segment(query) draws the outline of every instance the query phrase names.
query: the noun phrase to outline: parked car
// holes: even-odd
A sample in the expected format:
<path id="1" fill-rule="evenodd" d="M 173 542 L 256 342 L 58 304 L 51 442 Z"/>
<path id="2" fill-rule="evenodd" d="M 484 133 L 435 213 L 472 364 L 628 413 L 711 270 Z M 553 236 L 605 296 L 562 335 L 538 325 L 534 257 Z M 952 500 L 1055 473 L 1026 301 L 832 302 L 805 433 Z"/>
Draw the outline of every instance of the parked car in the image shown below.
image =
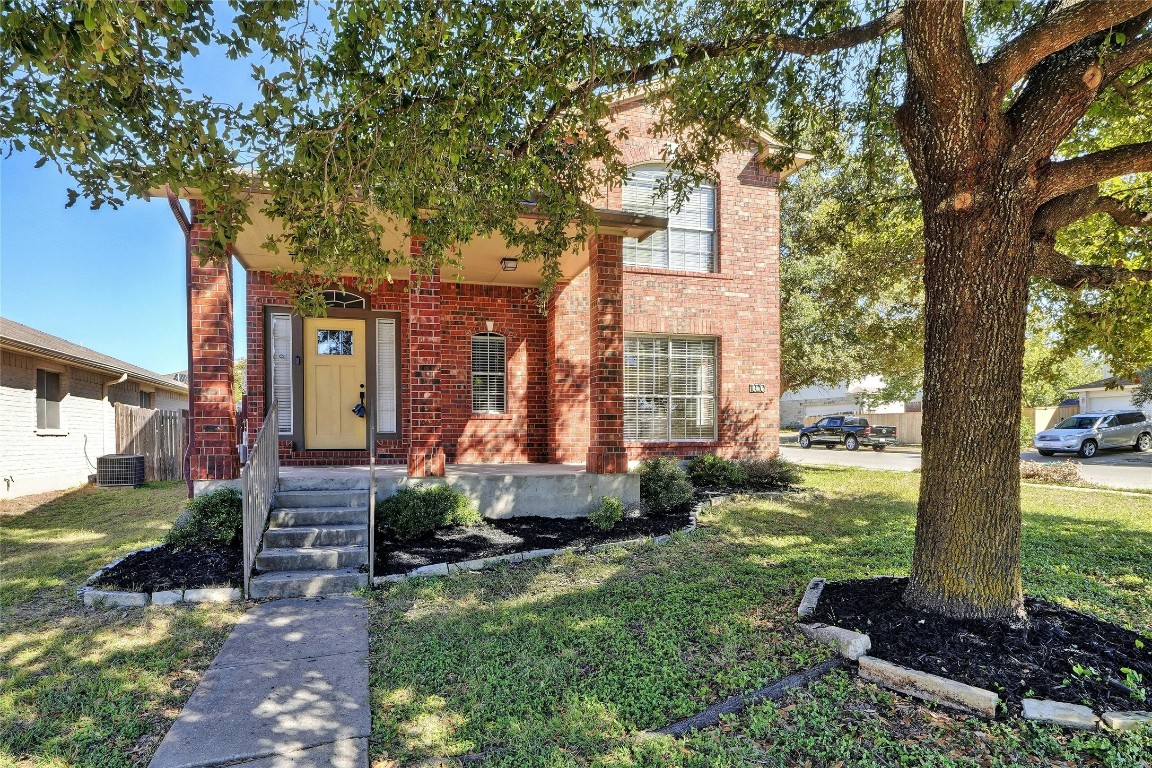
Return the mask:
<path id="1" fill-rule="evenodd" d="M 1138 410 L 1107 410 L 1082 413 L 1066 418 L 1054 428 L 1040 432 L 1035 436 L 1033 444 L 1042 456 L 1051 456 L 1058 452 L 1076 453 L 1085 458 L 1093 457 L 1099 449 L 1126 448 L 1139 452 L 1146 451 L 1152 446 L 1152 422 L 1147 415 Z"/>
<path id="2" fill-rule="evenodd" d="M 821 419 L 811 426 L 801 428 L 799 436 L 799 444 L 801 448 L 809 448 L 814 444 L 823 444 L 827 449 L 832 449 L 841 444 L 850 451 L 855 451 L 861 446 L 870 446 L 875 451 L 882 451 L 889 445 L 895 444 L 897 439 L 897 428 L 893 426 L 883 426 L 871 425 L 866 418 L 849 416 L 830 416 Z"/>

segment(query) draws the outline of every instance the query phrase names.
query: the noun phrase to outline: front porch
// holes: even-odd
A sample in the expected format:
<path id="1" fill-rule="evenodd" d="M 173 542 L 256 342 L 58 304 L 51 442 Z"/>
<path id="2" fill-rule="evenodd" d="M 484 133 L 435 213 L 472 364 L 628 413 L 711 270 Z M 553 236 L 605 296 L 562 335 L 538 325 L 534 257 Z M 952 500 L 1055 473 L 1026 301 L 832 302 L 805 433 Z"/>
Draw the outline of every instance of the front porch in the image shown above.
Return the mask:
<path id="1" fill-rule="evenodd" d="M 377 499 L 382 500 L 394 494 L 398 488 L 411 483 L 443 482 L 470 497 L 484 517 L 494 519 L 532 515 L 544 517 L 571 518 L 583 516 L 605 496 L 619 497 L 626 505 L 639 503 L 639 480 L 637 475 L 589 473 L 585 464 L 524 463 L 520 464 L 446 464 L 443 478 L 411 478 L 405 465 L 380 465 L 375 468 Z M 278 491 L 367 491 L 370 486 L 371 467 L 365 466 L 335 466 L 313 467 L 281 466 L 279 472 Z"/>

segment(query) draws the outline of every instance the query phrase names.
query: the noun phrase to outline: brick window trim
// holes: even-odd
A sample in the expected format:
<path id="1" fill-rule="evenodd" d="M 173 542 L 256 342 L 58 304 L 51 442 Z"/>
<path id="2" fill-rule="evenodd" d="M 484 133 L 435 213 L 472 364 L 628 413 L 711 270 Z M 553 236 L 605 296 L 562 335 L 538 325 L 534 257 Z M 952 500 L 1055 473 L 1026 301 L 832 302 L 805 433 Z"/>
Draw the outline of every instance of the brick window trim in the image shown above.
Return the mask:
<path id="1" fill-rule="evenodd" d="M 656 439 L 648 441 L 626 441 L 623 446 L 627 449 L 642 449 L 649 452 L 655 449 L 665 448 L 672 450 L 689 445 L 701 448 L 717 448 L 722 445 L 721 440 L 714 438 L 697 438 L 695 439 Z"/>
<path id="2" fill-rule="evenodd" d="M 656 275 L 664 277 L 691 278 L 697 278 L 711 280 L 723 280 L 730 281 L 736 279 L 732 275 L 719 272 L 704 272 L 664 269 L 651 267 L 624 266 L 624 274 L 635 274 Z"/>

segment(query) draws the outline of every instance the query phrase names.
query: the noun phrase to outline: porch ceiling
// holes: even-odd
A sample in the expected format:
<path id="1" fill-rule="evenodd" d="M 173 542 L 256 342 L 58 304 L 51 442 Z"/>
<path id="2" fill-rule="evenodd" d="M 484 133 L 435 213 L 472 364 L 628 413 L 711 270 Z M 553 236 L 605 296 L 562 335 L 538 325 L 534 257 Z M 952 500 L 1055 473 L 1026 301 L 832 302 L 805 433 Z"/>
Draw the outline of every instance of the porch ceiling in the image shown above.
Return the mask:
<path id="1" fill-rule="evenodd" d="M 459 280 L 469 283 L 509 285 L 529 287 L 538 285 L 540 278 L 539 264 L 520 261 L 514 271 L 503 271 L 500 260 L 509 257 L 520 259 L 521 249 L 507 244 L 501 236 L 495 234 L 476 238 L 461 246 L 461 268 L 446 268 L 442 276 L 446 280 Z M 298 271 L 299 267 L 286 252 L 274 253 L 263 247 L 269 237 L 279 237 L 284 231 L 283 223 L 264 214 L 262 208 L 267 195 L 261 192 L 253 192 L 249 209 L 251 224 L 241 231 L 234 246 L 234 254 L 246 270 L 265 271 L 282 270 L 288 272 Z M 599 233 L 644 239 L 653 233 L 667 227 L 667 218 L 597 208 Z M 559 261 L 563 278 L 572 279 L 588 266 L 588 252 L 585 246 L 565 252 Z M 400 222 L 387 222 L 382 240 L 383 247 L 406 253 L 408 248 L 406 229 Z M 530 204 L 526 204 L 521 220 L 528 226 L 537 218 Z M 410 276 L 407 268 L 398 267 L 392 271 L 392 278 L 404 280 Z M 179 196 L 185 199 L 198 199 L 197 190 L 182 189 Z"/>

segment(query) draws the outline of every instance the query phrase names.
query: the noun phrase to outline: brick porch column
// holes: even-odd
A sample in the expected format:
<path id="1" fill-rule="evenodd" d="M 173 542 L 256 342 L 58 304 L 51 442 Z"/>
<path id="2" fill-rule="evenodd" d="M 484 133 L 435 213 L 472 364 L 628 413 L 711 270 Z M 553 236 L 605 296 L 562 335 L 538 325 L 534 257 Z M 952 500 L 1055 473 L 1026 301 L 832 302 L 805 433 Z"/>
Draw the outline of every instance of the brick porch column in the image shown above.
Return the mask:
<path id="1" fill-rule="evenodd" d="M 624 446 L 623 401 L 623 287 L 622 236 L 601 234 L 592 237 L 589 246 L 590 369 L 589 376 L 589 448 L 587 458 L 587 471 L 591 473 L 627 473 L 627 457 Z"/>
<path id="2" fill-rule="evenodd" d="M 409 284 L 408 305 L 408 353 L 410 357 L 411 382 L 409 389 L 409 437 L 408 472 L 409 477 L 443 476 L 445 472 L 445 458 L 441 440 L 442 398 L 440 373 L 441 365 L 441 292 L 439 274 L 431 277 L 413 275 Z M 421 246 L 414 240 L 412 246 L 414 252 Z"/>
<path id="3" fill-rule="evenodd" d="M 210 238 L 210 230 L 198 220 L 199 201 L 192 201 L 192 227 L 190 232 L 189 267 L 190 304 L 189 308 L 191 383 L 189 395 L 192 415 L 190 473 L 192 481 L 236 479 L 239 475 L 237 448 L 237 419 L 233 393 L 233 307 L 231 259 L 201 264 L 198 244 Z"/>

